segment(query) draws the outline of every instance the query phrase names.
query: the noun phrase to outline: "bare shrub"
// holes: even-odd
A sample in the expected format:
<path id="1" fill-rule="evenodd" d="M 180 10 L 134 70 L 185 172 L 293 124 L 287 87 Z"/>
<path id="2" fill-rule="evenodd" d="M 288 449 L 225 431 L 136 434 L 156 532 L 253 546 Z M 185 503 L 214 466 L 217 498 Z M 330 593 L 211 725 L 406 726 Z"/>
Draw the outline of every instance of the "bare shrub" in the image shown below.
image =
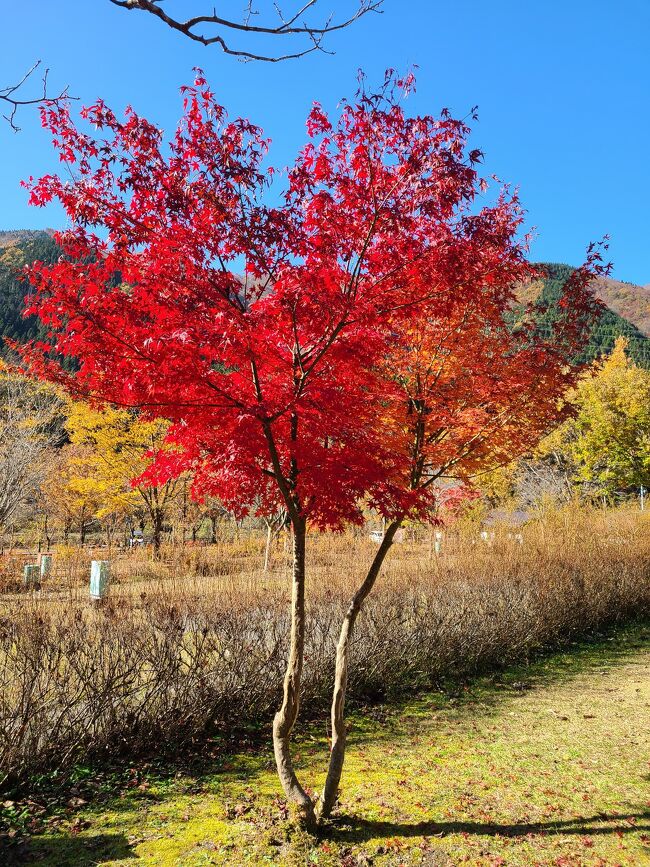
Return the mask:
<path id="1" fill-rule="evenodd" d="M 175 567 L 189 578 L 157 580 L 150 572 L 136 582 L 124 576 L 106 603 L 93 607 L 75 586 L 42 595 L 8 594 L 0 603 L 0 781 L 5 787 L 25 781 L 37 770 L 67 767 L 90 754 L 120 750 L 155 751 L 162 742 L 174 748 L 212 726 L 228 730 L 235 723 L 269 719 L 277 702 L 286 651 L 288 601 L 281 576 L 261 579 L 263 536 L 251 543 L 232 542 L 232 558 L 239 572 L 213 566 L 228 563 L 228 546 L 190 552 Z M 650 516 L 621 509 L 615 512 L 563 511 L 545 515 L 525 528 L 523 545 L 498 527 L 487 545 L 472 532 L 445 535 L 441 556 L 433 556 L 425 533 L 395 547 L 385 573 L 366 606 L 355 633 L 350 689 L 356 700 L 382 697 L 408 689 L 428 687 L 444 677 L 457 677 L 504 664 L 611 624 L 650 614 Z M 351 584 L 372 554 L 372 541 L 352 534 L 344 537 L 314 536 L 311 540 L 315 555 L 303 693 L 318 707 L 325 707 L 330 696 L 332 651 Z M 163 568 L 142 558 L 141 567 Z"/>

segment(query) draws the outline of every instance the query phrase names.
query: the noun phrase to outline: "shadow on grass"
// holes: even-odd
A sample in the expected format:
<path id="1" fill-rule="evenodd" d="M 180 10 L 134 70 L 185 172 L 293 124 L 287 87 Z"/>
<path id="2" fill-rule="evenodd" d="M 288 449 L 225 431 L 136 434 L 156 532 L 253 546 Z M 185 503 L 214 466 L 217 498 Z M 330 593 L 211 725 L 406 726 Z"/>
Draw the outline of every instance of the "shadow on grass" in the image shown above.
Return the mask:
<path id="1" fill-rule="evenodd" d="M 0 848 L 0 864 L 10 867 L 26 867 L 26 865 L 48 865 L 48 867 L 90 867 L 106 861 L 132 859 L 137 857 L 125 834 L 101 834 L 90 837 L 74 836 L 51 836 L 33 839 L 5 849 Z"/>
<path id="2" fill-rule="evenodd" d="M 517 695 L 554 683 L 561 683 L 598 669 L 606 676 L 645 648 L 650 648 L 650 626 L 647 621 L 616 629 L 583 642 L 575 642 L 559 651 L 542 653 L 529 663 L 516 663 L 498 670 L 442 682 L 437 689 L 422 687 L 421 692 L 403 695 L 383 704 L 356 706 L 350 714 L 350 744 L 359 747 L 369 743 L 401 742 L 410 739 L 423 720 L 435 713 L 451 713 L 455 718 L 498 713 L 501 704 Z M 103 777 L 101 794 L 83 781 L 77 781 L 74 795 L 82 794 L 89 802 L 82 812 L 92 814 L 109 808 L 112 812 L 125 813 L 135 810 L 144 803 L 162 803 L 169 797 L 203 794 L 207 797 L 220 797 L 221 787 L 254 785 L 259 776 L 275 769 L 269 743 L 269 726 L 220 732 L 206 743 L 195 744 L 193 751 L 181 751 L 177 756 L 163 755 L 152 761 L 117 764 L 117 772 L 112 780 L 111 762 L 97 768 L 97 773 Z M 553 821 L 546 826 L 494 826 L 469 823 L 427 823 L 401 826 L 390 823 L 373 823 L 351 818 L 352 834 L 371 836 L 380 834 L 413 836 L 460 832 L 511 835 L 551 832 L 561 824 Z M 309 765 L 313 754 L 325 761 L 328 755 L 323 720 L 314 717 L 301 721 L 294 749 L 303 756 L 298 765 Z M 159 783 L 170 782 L 173 791 L 157 793 L 128 789 L 130 765 L 140 765 L 143 779 Z M 76 845 L 81 854 L 94 838 L 42 838 L 34 837 L 34 851 L 49 852 L 49 846 L 58 846 L 63 856 L 66 844 Z M 323 737 L 308 740 L 299 734 L 318 726 L 323 730 Z M 602 828 L 592 832 L 584 828 L 574 833 L 615 833 L 618 828 Z M 70 794 L 64 785 L 58 793 L 61 802 L 65 803 Z M 62 856 L 51 864 L 94 863 L 90 861 L 65 861 Z M 119 835 L 113 838 L 106 835 L 107 847 L 112 839 L 119 846 Z M 634 830 L 623 822 L 622 832 Z M 615 817 L 599 819 L 610 823 Z M 5 863 L 0 852 L 0 866 Z M 360 836 L 345 839 L 366 839 Z"/>
<path id="3" fill-rule="evenodd" d="M 359 744 L 407 738 L 413 735 L 408 724 L 417 726 L 418 719 L 433 713 L 452 713 L 456 719 L 473 715 L 478 711 L 482 716 L 498 713 L 503 702 L 537 689 L 565 683 L 581 675 L 599 671 L 605 677 L 625 665 L 642 650 L 650 650 L 650 622 L 644 621 L 604 632 L 587 639 L 573 641 L 560 648 L 541 648 L 527 661 L 512 660 L 501 665 L 494 663 L 485 670 L 458 676 L 441 678 L 439 682 L 380 703 L 354 706 L 349 716 L 351 730 L 350 741 Z"/>
<path id="4" fill-rule="evenodd" d="M 452 713 L 455 718 L 497 714 L 502 703 L 529 691 L 568 681 L 580 675 L 597 670 L 606 675 L 624 665 L 641 650 L 650 648 L 650 623 L 643 621 L 569 645 L 561 650 L 543 653 L 528 663 L 513 663 L 501 669 L 441 683 L 436 690 L 431 687 L 398 696 L 384 703 L 353 706 L 349 715 L 350 743 L 358 747 L 386 742 L 400 742 L 408 740 L 425 719 L 434 713 Z M 160 781 L 186 776 L 189 786 L 179 794 L 213 794 L 212 785 L 251 785 L 259 775 L 275 768 L 270 743 L 270 726 L 240 729 L 239 737 L 216 735 L 211 741 L 211 758 L 200 747 L 195 754 L 182 752 L 176 757 L 163 756 L 148 765 L 146 777 Z M 310 754 L 321 755 L 324 763 L 327 759 L 328 745 L 321 718 L 309 717 L 298 724 L 294 748 L 300 765 L 310 764 Z M 145 801 L 164 801 L 167 796 L 130 790 L 120 798 L 111 800 L 111 811 L 129 812 Z M 104 808 L 108 798 L 96 799 L 90 796 L 90 810 Z M 312 732 L 320 727 L 323 735 L 308 739 L 303 733 Z"/>
<path id="5" fill-rule="evenodd" d="M 534 822 L 503 824 L 466 821 L 424 821 L 416 823 L 406 823 L 361 819 L 355 816 L 340 816 L 332 824 L 329 837 L 343 843 L 364 843 L 377 838 L 404 838 L 434 836 L 442 837 L 452 834 L 466 834 L 478 836 L 519 838 L 534 835 L 566 835 L 599 836 L 610 834 L 617 835 L 650 830 L 650 809 L 631 813 L 601 813 L 594 816 L 544 822 Z"/>

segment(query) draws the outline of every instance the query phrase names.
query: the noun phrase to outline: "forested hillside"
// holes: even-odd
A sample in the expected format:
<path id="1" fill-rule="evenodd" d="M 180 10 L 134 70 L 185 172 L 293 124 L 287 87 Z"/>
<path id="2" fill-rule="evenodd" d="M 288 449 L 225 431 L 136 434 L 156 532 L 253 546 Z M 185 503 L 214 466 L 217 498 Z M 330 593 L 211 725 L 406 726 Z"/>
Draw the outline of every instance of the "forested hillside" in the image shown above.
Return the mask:
<path id="1" fill-rule="evenodd" d="M 598 278 L 597 283 L 597 296 L 612 310 L 636 326 L 646 337 L 650 337 L 650 285 L 642 286 L 626 282 L 617 281 L 610 278 Z"/>
<path id="2" fill-rule="evenodd" d="M 20 229 L 13 229 L 11 230 L 0 230 L 0 248 L 4 248 L 10 246 L 32 239 L 44 234 L 49 236 L 53 236 L 55 230 L 51 229 L 40 230 Z"/>
<path id="3" fill-rule="evenodd" d="M 24 298 L 30 287 L 21 275 L 21 270 L 25 265 L 37 260 L 53 263 L 59 255 L 59 249 L 48 232 L 36 232 L 17 231 L 13 232 L 0 232 L 0 337 L 23 341 L 36 337 L 41 332 L 35 317 L 23 318 Z"/>
<path id="4" fill-rule="evenodd" d="M 588 344 L 578 360 L 585 362 L 589 362 L 600 356 L 611 353 L 617 337 L 624 336 L 628 342 L 628 351 L 633 360 L 641 366 L 650 367 L 650 339 L 633 323 L 607 307 L 600 319 L 594 326 Z M 550 326 L 558 314 L 557 302 L 562 292 L 562 287 L 574 269 L 567 265 L 555 263 L 545 263 L 544 266 L 547 270 L 547 277 L 542 281 L 537 301 L 543 311 L 539 315 L 538 320 L 543 334 L 544 326 Z M 598 297 L 605 303 L 600 280 L 597 292 Z"/>
<path id="5" fill-rule="evenodd" d="M 17 231 L 0 231 L 0 336 L 21 341 L 31 339 L 38 335 L 39 327 L 34 318 L 23 319 L 21 312 L 28 287 L 20 272 L 24 265 L 36 260 L 51 262 L 58 257 L 60 251 L 48 231 Z M 618 307 L 624 301 L 630 319 L 624 318 L 609 307 L 594 328 L 589 342 L 580 360 L 588 361 L 612 351 L 616 337 L 627 337 L 630 354 L 635 362 L 645 367 L 650 367 L 650 338 L 630 320 L 643 323 L 647 314 L 644 288 L 601 278 L 598 284 L 598 296 L 606 303 L 610 296 Z M 548 277 L 522 290 L 522 301 L 537 300 L 541 307 L 549 305 L 538 317 L 542 331 L 556 316 L 555 303 L 560 295 L 562 285 L 574 269 L 569 266 L 556 263 L 547 263 Z"/>

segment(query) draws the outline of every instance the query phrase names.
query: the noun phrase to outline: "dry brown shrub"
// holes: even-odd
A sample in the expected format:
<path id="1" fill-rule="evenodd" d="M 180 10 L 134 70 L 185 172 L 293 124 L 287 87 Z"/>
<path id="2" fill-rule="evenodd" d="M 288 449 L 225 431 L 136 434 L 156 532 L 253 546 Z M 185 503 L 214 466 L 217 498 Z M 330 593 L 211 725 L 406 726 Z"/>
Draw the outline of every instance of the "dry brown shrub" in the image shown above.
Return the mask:
<path id="1" fill-rule="evenodd" d="M 39 594 L 10 593 L 0 599 L 0 781 L 6 787 L 44 768 L 66 768 L 86 755 L 107 750 L 155 750 L 160 743 L 174 747 L 211 727 L 267 719 L 278 701 L 288 627 L 288 582 L 280 544 L 273 575 L 262 574 L 262 535 L 206 548 L 188 548 L 153 564 L 142 551 L 116 561 L 118 580 L 105 604 L 92 605 L 71 567 L 65 581 L 50 583 Z M 525 543 L 519 544 L 508 527 L 494 528 L 494 540 L 486 545 L 473 529 L 445 533 L 441 555 L 434 555 L 428 530 L 413 530 L 406 543 L 395 545 L 384 573 L 360 618 L 355 636 L 350 688 L 353 699 L 372 699 L 502 665 L 615 623 L 645 617 L 650 613 L 650 515 L 631 511 L 565 511 L 544 515 L 521 530 Z M 352 588 L 372 556 L 374 545 L 365 535 L 349 533 L 342 536 L 311 536 L 310 604 L 303 707 L 314 712 L 325 706 L 331 686 L 333 646 Z"/>

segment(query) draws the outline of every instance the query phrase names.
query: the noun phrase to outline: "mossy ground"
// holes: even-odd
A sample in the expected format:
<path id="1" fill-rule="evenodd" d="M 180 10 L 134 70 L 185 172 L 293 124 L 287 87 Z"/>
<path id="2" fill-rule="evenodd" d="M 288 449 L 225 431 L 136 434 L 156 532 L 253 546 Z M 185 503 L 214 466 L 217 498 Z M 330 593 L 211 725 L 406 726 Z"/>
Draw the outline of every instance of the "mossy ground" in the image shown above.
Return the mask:
<path id="1" fill-rule="evenodd" d="M 0 862 L 67 867 L 90 865 L 214 865 L 274 864 L 285 865 L 459 865 L 650 865 L 650 628 L 637 627 L 619 631 L 607 640 L 581 646 L 525 666 L 390 707 L 375 707 L 353 716 L 339 817 L 318 839 L 299 832 L 292 823 L 278 789 L 269 750 L 257 749 L 227 757 L 220 749 L 206 755 L 204 773 L 177 772 L 166 775 L 147 767 L 133 767 L 132 780 L 121 784 L 117 793 L 99 785 L 95 799 L 83 805 L 72 800 L 64 815 L 40 833 L 0 854 Z M 302 736 L 296 743 L 301 779 L 321 786 L 326 757 L 326 741 Z"/>

